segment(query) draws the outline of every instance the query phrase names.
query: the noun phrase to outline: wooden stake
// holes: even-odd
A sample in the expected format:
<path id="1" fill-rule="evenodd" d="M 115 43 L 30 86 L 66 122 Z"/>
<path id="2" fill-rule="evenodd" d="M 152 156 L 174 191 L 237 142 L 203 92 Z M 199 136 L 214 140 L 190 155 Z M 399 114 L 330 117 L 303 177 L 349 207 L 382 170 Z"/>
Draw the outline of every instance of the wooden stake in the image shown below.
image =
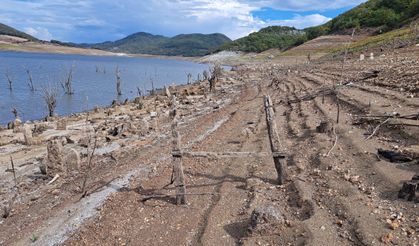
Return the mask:
<path id="1" fill-rule="evenodd" d="M 15 185 L 16 189 L 18 185 L 17 182 L 16 174 L 15 170 L 14 163 L 12 156 L 10 156 L 10 158 L 12 169 L 14 179 Z"/>
<path id="2" fill-rule="evenodd" d="M 285 155 L 279 151 L 280 142 L 274 118 L 273 104 L 269 96 L 264 96 L 264 101 L 266 117 L 269 138 L 274 162 L 278 177 L 278 184 L 283 185 L 286 180 L 288 175 L 287 175 L 285 159 Z"/>
<path id="3" fill-rule="evenodd" d="M 176 199 L 177 205 L 185 204 L 187 203 L 186 196 L 186 189 L 184 175 L 182 162 L 181 147 L 181 140 L 180 135 L 177 129 L 178 124 L 177 115 L 177 105 L 176 98 L 173 94 L 172 99 L 172 111 L 171 109 L 172 124 L 171 128 L 172 132 L 173 158 L 173 181 L 176 188 Z"/>
<path id="4" fill-rule="evenodd" d="M 337 105 L 337 116 L 336 123 L 339 124 L 340 118 L 340 104 L 337 92 L 335 92 L 335 97 Z"/>

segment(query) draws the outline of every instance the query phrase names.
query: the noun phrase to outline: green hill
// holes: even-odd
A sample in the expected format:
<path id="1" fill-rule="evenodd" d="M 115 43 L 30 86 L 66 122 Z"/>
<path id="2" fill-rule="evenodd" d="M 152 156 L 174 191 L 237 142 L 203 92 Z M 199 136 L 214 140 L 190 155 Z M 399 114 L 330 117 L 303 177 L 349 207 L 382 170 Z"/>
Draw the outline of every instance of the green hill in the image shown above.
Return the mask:
<path id="1" fill-rule="evenodd" d="M 229 38 L 222 34 L 183 34 L 170 38 L 158 35 L 153 35 L 148 33 L 140 32 L 141 33 L 136 33 L 119 40 L 112 42 L 107 42 L 95 44 L 82 44 L 76 45 L 67 43 L 66 45 L 92 48 L 115 52 L 121 52 L 135 54 L 168 55 L 171 56 L 203 56 L 213 51 L 222 44 L 232 41 Z M 57 43 L 64 44 L 57 41 L 53 41 Z"/>
<path id="2" fill-rule="evenodd" d="M 322 35 L 340 33 L 345 32 L 345 30 L 356 28 L 357 29 L 374 28 L 378 29 L 378 33 L 386 32 L 400 27 L 409 23 L 419 15 L 419 0 L 370 0 L 342 14 L 325 24 L 320 26 L 304 29 L 307 33 L 307 39 L 312 39 Z"/>
<path id="3" fill-rule="evenodd" d="M 419 0 L 370 0 L 338 16 L 325 24 L 300 30 L 289 27 L 273 26 L 262 29 L 258 32 L 249 35 L 222 46 L 217 50 L 229 50 L 249 52 L 261 52 L 269 49 L 276 48 L 283 50 L 295 46 L 323 35 L 334 34 L 350 33 L 353 28 L 359 29 L 371 29 L 376 31 L 376 34 L 383 33 L 400 27 L 409 23 L 418 17 L 419 13 Z"/>
<path id="4" fill-rule="evenodd" d="M 34 41 L 38 40 L 34 37 L 23 32 L 17 30 L 11 27 L 0 23 L 0 35 L 8 35 L 23 38 L 33 41 Z"/>
<path id="5" fill-rule="evenodd" d="M 226 44 L 222 45 L 218 50 L 230 50 L 234 51 L 255 52 L 261 52 L 273 48 L 277 48 L 283 50 L 302 43 L 305 41 L 305 32 L 292 27 L 272 26 L 270 27 L 264 28 L 257 32 L 251 34 L 247 36 Z"/>

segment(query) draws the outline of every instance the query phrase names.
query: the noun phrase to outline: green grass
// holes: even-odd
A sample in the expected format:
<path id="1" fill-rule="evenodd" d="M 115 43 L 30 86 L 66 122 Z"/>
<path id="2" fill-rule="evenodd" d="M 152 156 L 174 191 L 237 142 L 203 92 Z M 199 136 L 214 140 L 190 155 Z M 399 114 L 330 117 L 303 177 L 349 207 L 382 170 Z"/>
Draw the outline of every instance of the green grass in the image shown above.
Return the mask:
<path id="1" fill-rule="evenodd" d="M 348 52 L 355 52 L 371 48 L 379 47 L 385 45 L 392 45 L 394 41 L 410 41 L 414 39 L 415 35 L 419 34 L 417 27 L 407 27 L 400 29 L 395 30 L 382 34 L 368 37 L 362 40 L 352 43 L 348 48 Z M 333 53 L 340 53 L 345 51 L 346 47 L 334 49 Z M 417 38 L 416 41 L 417 43 Z"/>

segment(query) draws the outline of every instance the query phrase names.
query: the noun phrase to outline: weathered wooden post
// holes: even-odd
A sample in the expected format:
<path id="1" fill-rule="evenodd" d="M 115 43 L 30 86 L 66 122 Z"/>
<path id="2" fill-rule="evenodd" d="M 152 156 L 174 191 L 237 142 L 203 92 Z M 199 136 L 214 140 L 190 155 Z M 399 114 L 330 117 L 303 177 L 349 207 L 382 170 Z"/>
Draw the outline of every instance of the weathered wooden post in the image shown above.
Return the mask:
<path id="1" fill-rule="evenodd" d="M 287 178 L 285 155 L 279 151 L 280 147 L 280 141 L 276 126 L 274 114 L 273 105 L 270 96 L 264 96 L 264 102 L 268 132 L 271 148 L 272 153 L 275 166 L 278 176 L 278 182 L 280 185 L 284 184 Z"/>
<path id="2" fill-rule="evenodd" d="M 186 198 L 186 188 L 185 184 L 183 168 L 182 164 L 181 143 L 181 138 L 179 133 L 177 129 L 178 125 L 177 112 L 177 105 L 176 98 L 173 94 L 172 99 L 172 108 L 170 113 L 172 118 L 172 123 L 171 127 L 172 133 L 172 140 L 173 150 L 172 154 L 173 158 L 173 182 L 176 189 L 176 199 L 177 205 L 185 204 L 187 203 Z"/>
<path id="3" fill-rule="evenodd" d="M 334 92 L 337 105 L 337 114 L 336 123 L 339 124 L 340 118 L 340 103 L 338 95 L 338 92 L 336 90 L 336 88 Z"/>

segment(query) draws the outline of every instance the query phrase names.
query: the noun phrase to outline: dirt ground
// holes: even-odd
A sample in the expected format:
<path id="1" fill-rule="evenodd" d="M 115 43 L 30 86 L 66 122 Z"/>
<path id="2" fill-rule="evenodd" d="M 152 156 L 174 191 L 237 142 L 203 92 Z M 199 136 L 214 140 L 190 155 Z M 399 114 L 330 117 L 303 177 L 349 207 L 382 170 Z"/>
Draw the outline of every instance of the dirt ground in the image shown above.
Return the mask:
<path id="1" fill-rule="evenodd" d="M 19 187 L 19 194 L 8 217 L 0 219 L 0 245 L 412 245 L 419 245 L 419 210 L 417 201 L 397 198 L 403 184 L 419 172 L 419 127 L 418 118 L 403 119 L 398 116 L 419 115 L 419 47 L 411 46 L 378 54 L 372 59 L 359 60 L 359 53 L 350 56 L 344 66 L 332 57 L 325 57 L 307 64 L 291 65 L 275 61 L 243 65 L 224 73 L 214 93 L 208 93 L 208 84 L 204 82 L 176 89 L 179 101 L 181 146 L 185 151 L 226 152 L 251 152 L 260 154 L 249 157 L 223 158 L 182 158 L 186 182 L 187 204 L 177 206 L 173 195 L 176 189 L 170 184 L 172 169 L 170 118 L 170 100 L 161 95 L 144 99 L 140 108 L 136 102 L 92 113 L 87 121 L 84 114 L 68 118 L 67 132 L 49 128 L 38 137 L 43 144 L 34 147 L 21 144 L 23 136 L 8 130 L 0 132 L 3 143 L 0 150 L 2 189 L 0 194 L 4 207 L 16 191 L 11 173 L 2 171 L 8 169 L 10 152 L 16 158 Z M 46 141 L 57 136 L 75 137 L 67 145 L 83 153 L 82 138 L 96 128 L 101 144 L 94 159 L 94 169 L 86 170 L 86 156 L 82 156 L 83 172 L 61 176 L 55 183 L 48 184 L 54 175 L 44 176 L 37 173 L 40 158 L 46 155 Z M 263 103 L 263 95 L 270 95 L 274 104 L 276 125 L 281 141 L 281 151 L 286 154 L 288 181 L 282 185 L 278 184 L 270 147 Z M 407 161 L 391 162 L 376 153 L 380 149 L 392 151 L 408 157 Z M 87 171 L 89 175 L 86 196 L 82 198 L 77 185 Z M 120 125 L 131 123 L 128 132 L 109 137 L 109 131 Z M 338 94 L 318 94 L 316 98 L 309 97 L 322 89 L 331 89 Z M 323 134 L 316 131 L 321 122 L 328 122 L 330 126 Z M 255 211 L 268 211 L 262 219 L 255 222 Z M 339 109 L 339 123 L 336 122 Z"/>

